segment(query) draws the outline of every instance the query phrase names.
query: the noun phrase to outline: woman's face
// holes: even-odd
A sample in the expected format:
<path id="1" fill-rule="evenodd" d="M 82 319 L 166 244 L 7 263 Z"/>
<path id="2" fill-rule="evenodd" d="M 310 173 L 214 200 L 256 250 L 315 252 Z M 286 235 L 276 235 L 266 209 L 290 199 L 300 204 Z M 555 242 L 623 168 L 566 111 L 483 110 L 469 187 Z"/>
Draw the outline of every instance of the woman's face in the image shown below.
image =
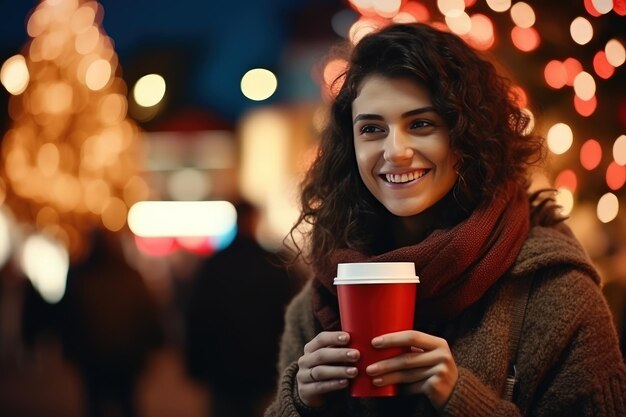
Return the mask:
<path id="1" fill-rule="evenodd" d="M 444 197 L 452 188 L 457 178 L 455 167 L 458 158 L 450 147 L 448 129 L 442 118 L 434 109 L 428 90 L 409 79 L 371 76 L 364 79 L 357 96 L 352 104 L 353 135 L 357 162 L 360 175 L 368 190 L 392 213 L 398 216 L 412 216 L 423 212 Z"/>

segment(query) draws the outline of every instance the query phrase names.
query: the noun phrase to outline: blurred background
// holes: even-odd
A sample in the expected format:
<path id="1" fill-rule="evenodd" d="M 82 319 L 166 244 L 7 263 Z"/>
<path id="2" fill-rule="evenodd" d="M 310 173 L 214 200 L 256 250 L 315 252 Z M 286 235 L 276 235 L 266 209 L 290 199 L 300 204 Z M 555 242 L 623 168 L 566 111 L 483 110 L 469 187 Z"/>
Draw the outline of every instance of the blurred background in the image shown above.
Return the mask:
<path id="1" fill-rule="evenodd" d="M 330 48 L 340 42 L 357 42 L 366 33 L 392 22 L 423 21 L 461 35 L 469 44 L 498 61 L 515 84 L 515 93 L 551 149 L 546 166 L 534 174 L 533 187 L 554 186 L 571 226 L 602 275 L 604 292 L 621 335 L 626 321 L 626 0 L 577 0 L 566 2 L 491 0 L 266 0 L 166 1 L 0 0 L 0 270 L 0 415 L 5 416 L 232 416 L 257 415 L 273 392 L 273 366 L 284 307 L 309 275 L 301 264 L 284 271 L 263 261 L 268 256 L 282 256 L 284 238 L 297 216 L 298 184 L 315 155 L 318 137 L 332 92 L 328 87 L 346 63 L 327 57 Z"/>

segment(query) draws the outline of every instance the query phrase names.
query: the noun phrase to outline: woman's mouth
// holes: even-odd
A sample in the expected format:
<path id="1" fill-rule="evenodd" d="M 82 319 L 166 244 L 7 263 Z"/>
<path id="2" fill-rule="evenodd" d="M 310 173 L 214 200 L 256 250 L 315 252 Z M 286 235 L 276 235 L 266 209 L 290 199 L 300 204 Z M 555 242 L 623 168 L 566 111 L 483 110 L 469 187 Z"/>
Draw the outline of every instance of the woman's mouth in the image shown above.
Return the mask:
<path id="1" fill-rule="evenodd" d="M 401 174 L 381 174 L 380 177 L 387 182 L 393 184 L 402 184 L 411 182 L 420 178 L 427 174 L 431 169 L 421 169 L 410 172 Z"/>

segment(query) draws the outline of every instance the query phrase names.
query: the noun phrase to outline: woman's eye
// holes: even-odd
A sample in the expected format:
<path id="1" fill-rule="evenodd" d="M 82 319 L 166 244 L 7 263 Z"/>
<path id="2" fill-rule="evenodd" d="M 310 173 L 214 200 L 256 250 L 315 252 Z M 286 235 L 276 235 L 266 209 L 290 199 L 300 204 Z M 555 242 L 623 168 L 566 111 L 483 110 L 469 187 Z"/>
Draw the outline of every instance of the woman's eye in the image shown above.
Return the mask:
<path id="1" fill-rule="evenodd" d="M 412 122 L 410 126 L 411 129 L 417 129 L 421 128 L 433 126 L 431 125 L 433 124 L 428 121 L 424 120 L 416 120 Z"/>
<path id="2" fill-rule="evenodd" d="M 367 134 L 378 133 L 383 131 L 384 130 L 379 127 L 374 125 L 363 125 L 365 126 L 361 127 L 360 132 L 362 134 Z"/>

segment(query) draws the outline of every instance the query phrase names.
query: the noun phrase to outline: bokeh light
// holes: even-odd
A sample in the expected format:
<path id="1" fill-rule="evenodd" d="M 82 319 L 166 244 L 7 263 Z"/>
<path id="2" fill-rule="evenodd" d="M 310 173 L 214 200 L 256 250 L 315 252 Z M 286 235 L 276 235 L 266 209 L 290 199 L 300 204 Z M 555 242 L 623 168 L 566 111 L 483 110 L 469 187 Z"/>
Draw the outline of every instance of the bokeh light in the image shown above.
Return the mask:
<path id="1" fill-rule="evenodd" d="M 596 168 L 600 164 L 602 157 L 602 148 L 600 144 L 597 140 L 593 139 L 589 139 L 581 146 L 580 153 L 580 160 L 581 164 L 584 168 L 588 170 L 592 170 Z"/>
<path id="2" fill-rule="evenodd" d="M 0 81 L 9 93 L 13 95 L 18 95 L 25 91 L 30 80 L 30 77 L 24 56 L 18 54 L 7 59 L 2 66 L 0 70 Z"/>
<path id="3" fill-rule="evenodd" d="M 248 71 L 241 79 L 241 90 L 245 97 L 255 101 L 262 101 L 267 99 L 275 93 L 278 84 L 276 76 L 269 70 L 261 68 L 256 68 Z"/>
<path id="4" fill-rule="evenodd" d="M 498 12 L 506 12 L 511 6 L 511 0 L 486 0 L 487 4 L 493 11 Z"/>
<path id="5" fill-rule="evenodd" d="M 563 123 L 557 123 L 548 130 L 547 137 L 547 145 L 551 152 L 558 155 L 565 153 L 569 150 L 573 142 L 573 133 L 571 129 L 567 124 Z"/>
<path id="6" fill-rule="evenodd" d="M 583 67 L 579 60 L 572 57 L 569 57 L 562 62 L 565 68 L 567 76 L 566 81 L 567 86 L 573 86 L 575 78 L 579 73 L 583 71 Z"/>
<path id="7" fill-rule="evenodd" d="M 526 28 L 515 26 L 511 32 L 511 38 L 514 45 L 520 50 L 525 52 L 529 52 L 537 48 L 540 44 L 540 38 L 539 34 L 536 29 L 532 27 Z"/>
<path id="8" fill-rule="evenodd" d="M 609 223 L 617 217 L 619 210 L 619 202 L 617 196 L 612 193 L 605 193 L 599 200 L 597 206 L 597 216 L 600 221 L 604 223 Z"/>
<path id="9" fill-rule="evenodd" d="M 492 20 L 488 16 L 481 14 L 475 14 L 470 17 L 472 24 L 471 30 L 466 36 L 466 40 L 470 45 L 479 50 L 486 50 L 490 48 L 494 45 L 495 41 L 494 28 Z"/>
<path id="10" fill-rule="evenodd" d="M 612 161 L 607 168 L 606 175 L 606 182 L 609 188 L 615 191 L 619 189 L 623 186 L 626 181 L 626 166 L 620 165 L 616 162 Z"/>
<path id="11" fill-rule="evenodd" d="M 511 7 L 510 11 L 512 20 L 516 26 L 523 28 L 527 28 L 532 27 L 535 23 L 536 17 L 533 9 L 528 3 L 522 2 L 517 2 Z"/>
<path id="12" fill-rule="evenodd" d="M 567 79 L 568 75 L 565 65 L 560 61 L 556 60 L 552 60 L 545 65 L 544 73 L 544 77 L 548 85 L 553 88 L 558 89 L 562 88 L 567 83 Z"/>
<path id="13" fill-rule="evenodd" d="M 606 14 L 610 12 L 612 10 L 613 6 L 613 0 L 592 0 L 592 2 L 593 6 L 598 13 L 602 14 Z"/>
<path id="14" fill-rule="evenodd" d="M 461 15 L 465 10 L 465 4 L 463 0 L 437 0 L 437 6 L 439 10 L 444 16 L 449 17 L 455 17 Z"/>
<path id="15" fill-rule="evenodd" d="M 593 59 L 593 64 L 594 70 L 598 76 L 604 79 L 608 79 L 613 75 L 615 71 L 615 67 L 609 63 L 606 57 L 606 54 L 604 50 L 601 50 L 596 53 Z"/>
<path id="16" fill-rule="evenodd" d="M 143 107 L 151 107 L 157 105 L 164 97 L 166 90 L 166 83 L 164 78 L 158 74 L 148 74 L 141 77 L 135 84 L 133 91 L 133 98 L 137 104 Z"/>
<path id="17" fill-rule="evenodd" d="M 575 77 L 573 85 L 575 93 L 578 97 L 584 101 L 588 101 L 592 99 L 596 92 L 596 86 L 595 81 L 589 72 L 582 71 Z"/>
<path id="18" fill-rule="evenodd" d="M 578 95 L 574 95 L 574 105 L 575 109 L 581 116 L 588 117 L 592 115 L 595 111 L 597 107 L 597 100 L 595 95 L 589 100 L 582 100 Z"/>
<path id="19" fill-rule="evenodd" d="M 609 63 L 616 68 L 622 65 L 626 60 L 626 51 L 623 45 L 619 40 L 615 39 L 610 39 L 607 43 L 605 47 L 605 51 L 606 57 Z"/>
<path id="20" fill-rule="evenodd" d="M 613 153 L 613 157 L 616 163 L 620 165 L 626 165 L 626 135 L 620 135 L 615 141 L 613 145 L 612 151 Z"/>
<path id="21" fill-rule="evenodd" d="M 562 187 L 561 188 L 557 188 L 557 192 L 555 196 L 556 203 L 561 207 L 561 214 L 566 216 L 570 215 L 574 207 L 574 197 L 572 192 L 568 188 Z"/>
<path id="22" fill-rule="evenodd" d="M 565 188 L 569 189 L 573 193 L 575 193 L 577 188 L 578 182 L 576 174 L 573 170 L 567 169 L 560 172 L 555 179 L 554 184 L 555 188 Z"/>
<path id="23" fill-rule="evenodd" d="M 593 37 L 593 28 L 590 22 L 586 18 L 582 17 L 578 17 L 574 19 L 570 25 L 570 34 L 572 38 L 576 43 L 580 45 L 584 45 L 590 42 Z"/>

